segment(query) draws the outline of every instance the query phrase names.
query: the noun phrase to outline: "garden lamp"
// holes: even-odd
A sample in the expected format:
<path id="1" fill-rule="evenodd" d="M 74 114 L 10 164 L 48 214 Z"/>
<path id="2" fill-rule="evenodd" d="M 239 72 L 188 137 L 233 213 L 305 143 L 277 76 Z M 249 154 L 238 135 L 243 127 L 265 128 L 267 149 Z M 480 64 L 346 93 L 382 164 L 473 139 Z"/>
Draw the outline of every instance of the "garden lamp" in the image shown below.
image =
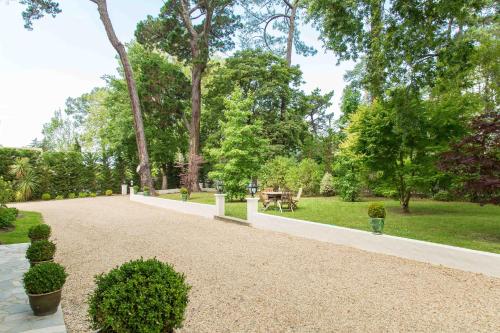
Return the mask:
<path id="1" fill-rule="evenodd" d="M 257 192 L 258 187 L 255 181 L 252 181 L 247 187 L 252 197 L 254 197 Z"/>
<path id="2" fill-rule="evenodd" d="M 219 194 L 222 194 L 224 190 L 224 182 L 221 180 L 216 180 L 215 185 L 216 189 Z"/>

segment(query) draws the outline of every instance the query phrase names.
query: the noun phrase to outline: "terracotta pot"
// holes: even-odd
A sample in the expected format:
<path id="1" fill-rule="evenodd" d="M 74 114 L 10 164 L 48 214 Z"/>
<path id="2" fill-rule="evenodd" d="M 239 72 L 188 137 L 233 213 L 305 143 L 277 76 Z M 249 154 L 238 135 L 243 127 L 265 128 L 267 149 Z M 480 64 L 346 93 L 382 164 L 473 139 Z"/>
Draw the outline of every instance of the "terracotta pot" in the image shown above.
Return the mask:
<path id="1" fill-rule="evenodd" d="M 42 294 L 28 294 L 29 301 L 31 308 L 36 316 L 44 316 L 54 314 L 57 310 L 61 300 L 62 289 L 56 291 L 48 293 Z"/>
<path id="2" fill-rule="evenodd" d="M 38 264 L 49 262 L 53 262 L 54 260 L 53 258 L 45 261 L 30 261 L 30 267 L 32 267 Z"/>

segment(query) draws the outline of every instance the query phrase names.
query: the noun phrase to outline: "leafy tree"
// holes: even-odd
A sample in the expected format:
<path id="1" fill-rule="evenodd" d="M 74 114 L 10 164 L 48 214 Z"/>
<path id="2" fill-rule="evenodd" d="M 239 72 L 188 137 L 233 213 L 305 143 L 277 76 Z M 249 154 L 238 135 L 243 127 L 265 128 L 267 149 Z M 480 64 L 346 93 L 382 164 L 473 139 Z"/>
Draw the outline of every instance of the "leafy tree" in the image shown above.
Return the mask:
<path id="1" fill-rule="evenodd" d="M 481 114 L 475 117 L 472 123 L 472 133 L 464 137 L 461 141 L 454 145 L 450 151 L 443 153 L 440 163 L 441 168 L 459 176 L 464 185 L 460 192 L 469 194 L 472 200 L 482 203 L 489 203 L 500 204 L 500 114 L 496 111 Z"/>
<path id="2" fill-rule="evenodd" d="M 303 96 L 299 89 L 301 78 L 301 72 L 296 66 L 288 67 L 284 60 L 270 53 L 259 50 L 247 50 L 236 52 L 233 56 L 226 59 L 224 65 L 214 69 L 206 86 L 205 102 L 206 110 L 203 114 L 203 138 L 207 146 L 217 146 L 221 136 L 220 120 L 224 121 L 224 115 L 218 111 L 224 109 L 224 101 L 232 92 L 235 84 L 240 86 L 244 97 L 253 95 L 254 104 L 251 109 L 252 119 L 261 120 L 264 125 L 265 136 L 270 140 L 272 155 L 291 154 L 299 150 L 303 140 L 307 133 L 307 124 L 305 120 L 305 114 L 307 110 L 302 108 L 303 104 L 302 100 Z M 285 96 L 290 102 L 285 111 L 281 109 L 281 96 Z"/>
<path id="3" fill-rule="evenodd" d="M 296 166 L 296 160 L 292 158 L 282 156 L 278 156 L 268 161 L 262 166 L 259 178 L 262 187 L 270 187 L 274 189 L 284 188 L 288 186 L 287 181 L 288 172 Z"/>
<path id="4" fill-rule="evenodd" d="M 306 158 L 301 161 L 294 167 L 289 169 L 286 175 L 286 181 L 287 187 L 291 190 L 297 191 L 301 187 L 305 195 L 314 195 L 319 193 L 320 184 L 321 180 L 321 169 L 319 165 L 312 159 Z"/>
<path id="5" fill-rule="evenodd" d="M 249 121 L 252 115 L 250 110 L 254 102 L 251 96 L 244 98 L 241 90 L 238 86 L 230 97 L 226 102 L 225 117 L 226 121 L 220 126 L 223 126 L 223 137 L 220 148 L 213 148 L 208 151 L 210 158 L 215 161 L 214 170 L 208 174 L 211 179 L 224 181 L 225 190 L 228 196 L 229 200 L 238 199 L 244 199 L 246 192 L 246 187 L 251 179 L 255 178 L 259 172 L 261 166 L 268 146 L 268 142 L 262 135 L 262 124 L 259 120 L 250 124 Z"/>
<path id="6" fill-rule="evenodd" d="M 326 172 L 323 177 L 320 184 L 320 194 L 324 195 L 325 196 L 332 196 L 336 193 L 335 192 L 333 181 L 334 180 L 332 175 L 328 172 Z"/>
<path id="7" fill-rule="evenodd" d="M 307 46 L 300 38 L 300 33 L 298 26 L 301 19 L 301 13 L 304 8 L 305 1 L 297 0 L 254 0 L 250 1 L 240 1 L 245 13 L 241 42 L 244 48 L 248 48 L 253 47 L 262 49 L 266 49 L 285 59 L 289 67 L 291 65 L 292 53 L 294 46 L 297 53 L 306 56 L 313 55 L 317 52 L 313 47 Z"/>
<path id="8" fill-rule="evenodd" d="M 191 177 L 190 190 L 199 190 L 198 175 L 194 172 L 196 168 L 194 161 L 199 156 L 200 148 L 201 91 L 202 77 L 206 69 L 211 54 L 217 51 L 227 51 L 233 47 L 232 36 L 238 25 L 238 16 L 233 14 L 233 7 L 236 1 L 228 0 L 167 0 L 162 8 L 158 17 L 154 18 L 150 16 L 144 21 L 138 24 L 136 34 L 137 39 L 140 43 L 151 45 L 177 57 L 191 66 L 191 119 L 187 125 L 190 134 L 189 153 L 189 170 Z"/>
<path id="9" fill-rule="evenodd" d="M 343 200 L 353 202 L 358 200 L 361 190 L 361 171 L 362 165 L 357 156 L 348 150 L 345 150 L 340 152 L 336 159 L 333 170 L 335 175 L 333 183 L 335 189 Z"/>
<path id="10" fill-rule="evenodd" d="M 145 136 L 139 98 L 132 70 L 125 47 L 117 37 L 108 13 L 107 4 L 107 0 L 89 0 L 97 5 L 97 8 L 108 38 L 111 44 L 118 54 L 123 68 L 127 84 L 133 116 L 133 121 L 136 137 L 137 149 L 139 157 L 139 172 L 142 184 L 149 186 L 154 196 L 154 187 L 152 181 L 147 148 L 147 144 Z M 32 20 L 41 18 L 46 14 L 50 14 L 54 16 L 60 12 L 57 1 L 47 0 L 21 0 L 21 4 L 26 5 L 25 10 L 22 15 L 25 21 L 25 28 L 32 29 Z"/>

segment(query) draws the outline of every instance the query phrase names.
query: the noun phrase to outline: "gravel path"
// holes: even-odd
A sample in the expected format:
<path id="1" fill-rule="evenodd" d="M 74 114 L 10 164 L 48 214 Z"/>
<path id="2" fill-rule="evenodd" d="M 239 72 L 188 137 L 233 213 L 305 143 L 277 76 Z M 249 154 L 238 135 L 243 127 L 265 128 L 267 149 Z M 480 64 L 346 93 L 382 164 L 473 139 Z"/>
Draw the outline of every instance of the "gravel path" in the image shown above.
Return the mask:
<path id="1" fill-rule="evenodd" d="M 63 311 L 69 332 L 90 332 L 86 318 L 86 296 L 93 288 L 93 276 L 131 259 L 155 257 L 173 264 L 177 270 L 184 272 L 192 287 L 185 325 L 181 332 L 430 332 L 500 332 L 500 280 L 484 276 L 354 249 L 176 213 L 131 202 L 125 197 L 102 197 L 96 198 L 18 204 L 20 209 L 41 211 L 46 222 L 52 226 L 58 247 L 56 260 L 66 266 L 70 275 L 63 294 Z"/>

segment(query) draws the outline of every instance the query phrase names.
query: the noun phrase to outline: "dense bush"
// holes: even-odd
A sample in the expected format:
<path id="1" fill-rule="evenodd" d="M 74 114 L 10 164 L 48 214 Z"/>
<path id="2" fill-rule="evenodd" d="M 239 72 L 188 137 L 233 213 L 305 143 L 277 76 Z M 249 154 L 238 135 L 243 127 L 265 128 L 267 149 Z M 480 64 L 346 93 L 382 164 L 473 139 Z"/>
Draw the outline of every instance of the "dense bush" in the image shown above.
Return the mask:
<path id="1" fill-rule="evenodd" d="M 372 218 L 385 218 L 386 214 L 386 212 L 383 204 L 381 203 L 371 203 L 368 209 L 368 215 Z"/>
<path id="2" fill-rule="evenodd" d="M 10 228 L 14 226 L 13 222 L 16 220 L 17 214 L 17 209 L 15 208 L 10 208 L 0 207 L 0 229 L 5 229 Z"/>
<path id="3" fill-rule="evenodd" d="M 47 200 L 51 200 L 52 198 L 50 194 L 48 193 L 43 193 L 41 197 L 41 199 L 47 201 Z"/>
<path id="4" fill-rule="evenodd" d="M 303 193 L 307 195 L 311 195 L 318 194 L 320 186 L 321 178 L 321 168 L 313 159 L 305 158 L 295 167 L 290 168 L 287 173 L 286 180 L 286 187 L 292 190 L 296 191 L 300 188 L 303 188 Z"/>
<path id="5" fill-rule="evenodd" d="M 96 197 L 96 193 L 94 192 L 92 192 L 88 195 L 93 198 L 94 197 Z"/>
<path id="6" fill-rule="evenodd" d="M 138 193 L 139 189 L 139 186 L 135 185 L 134 187 L 133 185 L 133 189 L 135 194 Z"/>
<path id="7" fill-rule="evenodd" d="M 64 196 L 62 195 L 58 195 L 54 198 L 57 200 L 63 200 L 64 198 Z"/>
<path id="8" fill-rule="evenodd" d="M 78 198 L 85 198 L 89 195 L 85 192 L 80 192 L 78 196 L 80 197 Z"/>
<path id="9" fill-rule="evenodd" d="M 2 176 L 0 176 L 0 207 L 4 206 L 9 202 L 12 200 L 13 195 L 13 191 L 12 186 L 10 182 L 4 180 Z"/>
<path id="10" fill-rule="evenodd" d="M 433 199 L 439 201 L 451 201 L 454 199 L 453 194 L 448 191 L 442 190 L 433 195 Z"/>
<path id="11" fill-rule="evenodd" d="M 105 191 L 105 195 L 107 196 L 111 196 L 113 193 L 114 192 L 110 189 L 109 189 Z"/>
<path id="12" fill-rule="evenodd" d="M 180 194 L 188 194 L 189 192 L 187 188 L 186 187 L 182 187 L 180 190 Z"/>
<path id="13" fill-rule="evenodd" d="M 56 250 L 56 246 L 53 242 L 46 240 L 41 240 L 32 243 L 28 248 L 26 254 L 26 258 L 30 261 L 38 262 L 53 259 Z"/>
<path id="14" fill-rule="evenodd" d="M 295 160 L 291 158 L 279 156 L 265 163 L 262 168 L 259 178 L 262 187 L 268 187 L 276 189 L 288 187 L 287 180 L 287 176 L 290 170 L 294 168 L 296 164 Z"/>
<path id="15" fill-rule="evenodd" d="M 353 202 L 359 199 L 361 189 L 361 185 L 359 168 L 360 162 L 354 157 L 347 154 L 338 157 L 334 167 L 336 177 L 334 179 L 334 186 L 336 190 L 340 196 L 344 201 L 349 201 Z"/>
<path id="16" fill-rule="evenodd" d="M 320 194 L 326 196 L 333 196 L 335 193 L 335 191 L 333 183 L 333 177 L 329 172 L 325 173 L 321 181 L 320 186 Z"/>
<path id="17" fill-rule="evenodd" d="M 68 199 L 74 199 L 76 196 L 76 194 L 72 192 L 71 191 L 68 195 Z"/>
<path id="18" fill-rule="evenodd" d="M 174 328 L 180 328 L 184 319 L 184 314 L 188 301 L 188 293 L 190 288 L 185 281 L 184 275 L 176 272 L 171 266 L 154 259 L 145 260 L 141 259 L 126 263 L 119 267 L 112 270 L 108 273 L 95 276 L 96 289 L 89 298 L 89 315 L 94 329 L 99 329 L 104 332 L 172 332 Z"/>
<path id="19" fill-rule="evenodd" d="M 56 263 L 49 262 L 36 265 L 32 267 L 24 274 L 23 282 L 27 294 L 41 294 L 53 292 L 62 289 L 67 277 L 64 267 Z"/>
<path id="20" fill-rule="evenodd" d="M 32 242 L 42 240 L 48 240 L 51 234 L 51 228 L 49 225 L 45 224 L 40 224 L 30 228 L 28 232 L 28 236 Z"/>

